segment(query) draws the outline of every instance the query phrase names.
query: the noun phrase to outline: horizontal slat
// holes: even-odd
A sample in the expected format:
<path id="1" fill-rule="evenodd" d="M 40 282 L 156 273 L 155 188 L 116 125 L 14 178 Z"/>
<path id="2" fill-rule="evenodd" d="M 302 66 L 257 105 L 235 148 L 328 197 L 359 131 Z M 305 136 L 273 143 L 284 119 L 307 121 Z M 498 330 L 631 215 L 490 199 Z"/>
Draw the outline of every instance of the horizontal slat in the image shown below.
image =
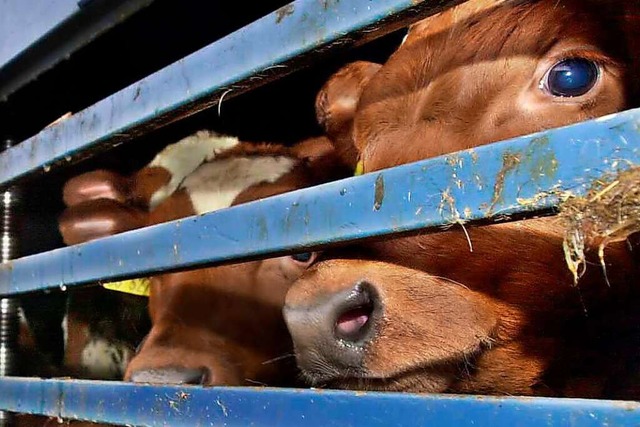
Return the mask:
<path id="1" fill-rule="evenodd" d="M 630 426 L 640 424 L 640 403 L 570 399 L 528 398 L 508 398 L 402 394 L 315 390 L 253 388 L 209 388 L 141 385 L 126 383 L 47 380 L 20 378 L 1 378 L 0 383 L 0 409 L 119 424 L 153 426 L 279 426 L 398 426 L 439 425 L 489 427 L 522 425 L 539 426 Z"/>
<path id="2" fill-rule="evenodd" d="M 45 0 L 1 0 L 0 5 L 2 12 L 0 16 L 0 62 L 0 68 L 55 27 L 79 12 L 80 8 L 75 0 L 63 0 L 52 2 Z"/>
<path id="3" fill-rule="evenodd" d="M 570 190 L 573 194 L 583 194 L 591 181 L 605 173 L 640 163 L 640 108 L 593 121 L 522 137 L 500 143 L 306 189 L 206 214 L 155 226 L 15 260 L 0 266 L 0 294 L 18 293 L 59 286 L 145 275 L 149 273 L 228 261 L 261 257 L 320 247 L 332 243 L 450 224 L 460 220 L 475 220 L 522 211 L 533 211 L 552 206 L 560 189 Z"/>
<path id="4" fill-rule="evenodd" d="M 338 1 L 298 0 L 114 94 L 55 126 L 48 128 L 0 155 L 0 187 L 25 175 L 49 170 L 54 167 L 86 157 L 181 117 L 194 113 L 214 104 L 224 95 L 226 99 L 294 71 L 294 67 L 309 63 L 310 59 L 326 51 L 329 45 L 349 45 L 376 37 L 417 19 L 418 14 L 438 10 L 444 4 L 451 4 L 460 0 L 437 1 L 429 0 L 344 0 Z"/>
<path id="5" fill-rule="evenodd" d="M 80 0 L 0 0 L 0 101 L 4 99 L 93 40 L 106 31 L 125 20 L 141 9 L 149 5 L 154 0 L 111 0 L 107 2 Z"/>

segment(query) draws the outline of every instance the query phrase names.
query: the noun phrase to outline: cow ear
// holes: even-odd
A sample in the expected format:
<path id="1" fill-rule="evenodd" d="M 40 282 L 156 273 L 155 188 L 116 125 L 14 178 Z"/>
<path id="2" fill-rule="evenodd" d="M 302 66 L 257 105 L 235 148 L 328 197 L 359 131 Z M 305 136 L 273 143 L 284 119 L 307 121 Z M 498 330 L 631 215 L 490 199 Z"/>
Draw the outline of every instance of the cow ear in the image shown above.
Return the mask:
<path id="1" fill-rule="evenodd" d="M 58 219 L 58 228 L 66 245 L 73 245 L 143 227 L 147 224 L 147 213 L 143 210 L 109 198 L 99 198 L 78 203 L 66 209 Z"/>
<path id="2" fill-rule="evenodd" d="M 307 160 L 313 160 L 320 157 L 328 155 L 335 150 L 333 144 L 327 137 L 322 136 L 320 137 L 314 137 L 303 140 L 292 147 L 291 148 L 292 152 L 297 158 Z"/>
<path id="3" fill-rule="evenodd" d="M 351 168 L 355 168 L 358 161 L 359 153 L 354 144 L 352 133 L 353 123 L 359 100 L 363 90 L 372 77 L 378 72 L 382 65 L 363 61 L 358 61 L 347 65 L 332 75 L 320 90 L 316 98 L 316 115 L 318 122 L 324 129 L 327 135 L 333 144 L 341 161 Z"/>
<path id="4" fill-rule="evenodd" d="M 97 199 L 109 199 L 117 201 L 121 203 L 125 203 L 129 197 L 131 184 L 130 179 L 117 173 L 106 170 L 96 170 L 75 177 L 66 182 L 63 188 L 63 199 L 66 206 L 71 207 L 84 202 Z"/>

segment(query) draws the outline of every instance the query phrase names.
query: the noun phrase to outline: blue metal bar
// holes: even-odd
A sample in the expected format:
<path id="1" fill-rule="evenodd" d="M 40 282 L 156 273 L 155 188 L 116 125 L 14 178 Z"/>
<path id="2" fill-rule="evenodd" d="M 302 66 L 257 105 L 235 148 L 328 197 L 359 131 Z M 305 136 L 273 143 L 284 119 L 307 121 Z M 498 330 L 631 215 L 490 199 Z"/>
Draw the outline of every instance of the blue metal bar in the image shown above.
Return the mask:
<path id="1" fill-rule="evenodd" d="M 0 101 L 4 99 L 93 40 L 106 31 L 129 17 L 136 12 L 150 4 L 154 0 L 113 0 L 107 1 L 79 0 L 0 0 Z"/>
<path id="2" fill-rule="evenodd" d="M 461 0 L 434 1 L 430 0 L 323 0 L 298 0 L 116 93 L 55 126 L 49 128 L 0 155 L 0 187 L 26 175 L 46 171 L 54 167 L 92 155 L 138 135 L 216 104 L 224 94 L 226 99 L 289 73 L 325 51 L 332 45 L 349 46 L 366 41 L 407 24 L 430 12 L 440 11 L 444 4 L 452 4 Z"/>
<path id="3" fill-rule="evenodd" d="M 332 243 L 450 224 L 462 220 L 475 220 L 552 207 L 562 190 L 583 195 L 593 180 L 608 172 L 613 172 L 640 162 L 640 108 L 593 121 L 548 131 L 437 158 L 293 192 L 235 207 L 180 220 L 23 258 L 0 265 L 0 294 L 10 294 L 60 286 L 146 275 L 150 273 L 243 259 L 256 258 L 321 247 Z"/>
<path id="4" fill-rule="evenodd" d="M 23 0 L 1 0 L 0 5 L 1 12 L 0 17 L 0 37 L 3 41 L 0 45 L 0 68 L 55 27 L 80 10 L 75 0 L 61 0 L 54 2 L 46 0 L 35 0 L 27 2 Z"/>
<path id="5" fill-rule="evenodd" d="M 565 426 L 630 426 L 640 424 L 640 403 L 574 399 L 526 398 L 509 398 L 381 393 L 341 391 L 255 388 L 213 388 L 139 385 L 128 383 L 50 380 L 23 378 L 2 378 L 0 382 L 0 409 L 53 416 L 119 424 L 154 426 L 194 426 L 209 425 L 242 426 L 250 425 L 279 426 L 395 426 L 439 425 L 488 427 L 528 425 Z"/>

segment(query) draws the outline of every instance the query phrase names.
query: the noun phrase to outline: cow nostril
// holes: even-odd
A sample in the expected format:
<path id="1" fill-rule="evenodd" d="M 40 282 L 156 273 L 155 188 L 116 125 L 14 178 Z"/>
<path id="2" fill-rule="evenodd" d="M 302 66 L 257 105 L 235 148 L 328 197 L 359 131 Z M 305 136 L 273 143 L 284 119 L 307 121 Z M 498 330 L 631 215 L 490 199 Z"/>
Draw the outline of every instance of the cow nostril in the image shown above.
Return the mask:
<path id="1" fill-rule="evenodd" d="M 349 310 L 339 316 L 336 322 L 336 333 L 340 338 L 350 340 L 353 338 L 358 336 L 360 332 L 367 324 L 374 307 L 371 305 L 362 306 Z"/>
<path id="2" fill-rule="evenodd" d="M 209 369 L 203 368 L 165 367 L 167 368 L 158 368 L 141 370 L 135 371 L 131 374 L 130 381 L 138 383 L 168 384 L 181 385 L 203 385 L 209 380 Z"/>
<path id="3" fill-rule="evenodd" d="M 375 306 L 373 296 L 368 283 L 364 282 L 360 282 L 354 288 L 345 301 L 338 310 L 334 328 L 336 337 L 342 340 L 354 342 L 361 340 L 369 330 Z"/>

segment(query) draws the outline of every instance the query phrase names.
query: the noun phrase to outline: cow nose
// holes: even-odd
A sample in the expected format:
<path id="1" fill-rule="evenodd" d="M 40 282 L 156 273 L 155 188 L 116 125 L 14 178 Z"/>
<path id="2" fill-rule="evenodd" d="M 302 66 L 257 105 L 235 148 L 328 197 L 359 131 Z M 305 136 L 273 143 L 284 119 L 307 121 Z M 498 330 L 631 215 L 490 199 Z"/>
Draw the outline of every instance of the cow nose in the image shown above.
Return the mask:
<path id="1" fill-rule="evenodd" d="M 171 367 L 144 369 L 132 372 L 130 376 L 130 381 L 138 383 L 169 384 L 174 385 L 202 385 L 206 383 L 210 375 L 207 368 L 189 368 L 175 366 Z"/>
<path id="2" fill-rule="evenodd" d="M 374 299 L 371 290 L 371 285 L 365 282 L 360 282 L 354 286 L 354 288 L 347 293 L 344 299 L 340 302 L 342 295 L 339 296 L 333 309 L 331 315 L 331 319 L 333 319 L 333 333 L 335 338 L 339 340 L 355 343 L 364 339 L 370 329 L 374 310 Z"/>
<path id="3" fill-rule="evenodd" d="M 335 368 L 352 368 L 361 366 L 363 357 L 362 350 L 367 342 L 373 337 L 375 325 L 380 316 L 381 307 L 377 293 L 373 285 L 365 281 L 360 281 L 349 289 L 338 292 L 308 305 L 285 306 L 284 311 L 285 320 L 293 339 L 298 359 L 298 363 L 302 369 L 312 368 L 323 362 L 328 363 Z"/>

